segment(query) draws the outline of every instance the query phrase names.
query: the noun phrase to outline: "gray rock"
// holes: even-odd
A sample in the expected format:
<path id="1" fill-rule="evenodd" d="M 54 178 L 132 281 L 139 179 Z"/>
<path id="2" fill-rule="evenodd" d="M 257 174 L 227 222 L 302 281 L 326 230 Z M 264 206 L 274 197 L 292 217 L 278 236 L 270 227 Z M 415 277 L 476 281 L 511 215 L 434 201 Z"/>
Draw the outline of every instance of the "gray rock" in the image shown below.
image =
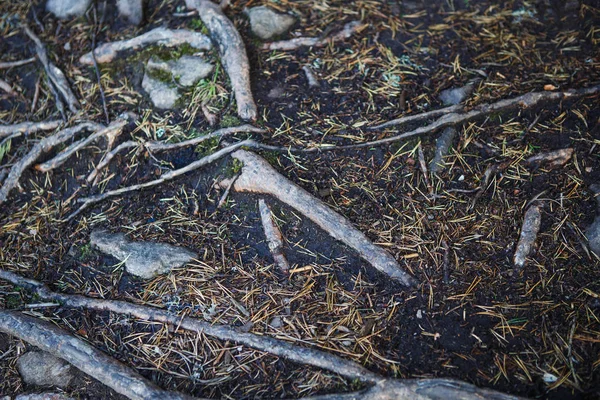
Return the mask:
<path id="1" fill-rule="evenodd" d="M 131 25 L 138 25 L 142 22 L 143 18 L 143 7 L 142 0 L 117 0 L 117 6 L 120 16 L 128 21 Z"/>
<path id="2" fill-rule="evenodd" d="M 265 6 L 259 6 L 244 10 L 249 19 L 252 33 L 254 34 L 264 41 L 287 32 L 295 23 L 295 18 L 290 15 L 278 13 Z"/>
<path id="3" fill-rule="evenodd" d="M 55 15 L 58 19 L 67 19 L 71 17 L 77 17 L 83 15 L 91 4 L 91 0 L 48 0 L 46 4 L 46 10 L 51 13 Z"/>
<path id="4" fill-rule="evenodd" d="M 594 184 L 590 186 L 590 190 L 596 194 L 597 206 L 597 215 L 593 223 L 587 228 L 586 233 L 590 248 L 596 255 L 600 257 L 600 184 Z"/>
<path id="5" fill-rule="evenodd" d="M 46 352 L 36 351 L 31 351 L 22 355 L 17 362 L 17 368 L 25 383 L 36 386 L 56 386 L 62 388 L 67 388 L 74 376 L 74 370 L 67 362 Z"/>
<path id="6" fill-rule="evenodd" d="M 146 72 L 142 81 L 142 87 L 148 94 L 154 106 L 160 109 L 170 109 L 174 108 L 177 101 L 181 97 L 176 87 L 161 81 L 152 77 Z"/>
<path id="7" fill-rule="evenodd" d="M 438 138 L 436 141 L 436 147 L 434 157 L 431 161 L 429 166 L 431 174 L 436 174 L 444 169 L 445 165 L 443 159 L 443 157 L 447 154 L 456 134 L 456 129 L 453 127 L 447 127 Z"/>
<path id="8" fill-rule="evenodd" d="M 469 96 L 473 90 L 473 84 L 469 84 L 463 87 L 447 89 L 440 93 L 439 97 L 443 104 L 448 105 L 455 105 L 459 104 L 465 100 Z"/>
<path id="9" fill-rule="evenodd" d="M 32 394 L 23 394 L 16 397 L 15 396 L 15 400 L 72 400 L 72 398 L 67 396 L 63 394 L 55 393 L 34 393 Z M 10 400 L 10 398 L 7 399 Z"/>
<path id="10" fill-rule="evenodd" d="M 184 248 L 162 243 L 148 242 L 133 242 L 126 239 L 125 235 L 120 233 L 112 234 L 106 231 L 94 231 L 91 235 L 91 245 L 103 252 L 112 256 L 125 263 L 126 270 L 131 274 L 146 279 L 150 279 L 160 274 L 168 273 L 171 269 L 180 267 L 198 257 L 196 254 Z"/>
<path id="11" fill-rule="evenodd" d="M 201 79 L 206 78 L 213 71 L 213 65 L 206 61 L 202 57 L 196 56 L 186 55 L 176 60 L 167 61 L 163 61 L 153 57 L 147 62 L 147 69 L 152 70 L 158 70 L 170 73 L 182 86 L 187 87 L 192 86 Z"/>

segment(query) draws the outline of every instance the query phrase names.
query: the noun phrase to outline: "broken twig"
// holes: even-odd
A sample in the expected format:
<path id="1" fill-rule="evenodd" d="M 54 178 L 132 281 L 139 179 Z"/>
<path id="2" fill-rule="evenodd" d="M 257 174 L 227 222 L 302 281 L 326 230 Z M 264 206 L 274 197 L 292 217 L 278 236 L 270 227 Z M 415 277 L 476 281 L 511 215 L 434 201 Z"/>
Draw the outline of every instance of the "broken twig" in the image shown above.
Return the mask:
<path id="1" fill-rule="evenodd" d="M 541 215 L 540 206 L 537 204 L 532 204 L 527 210 L 524 217 L 520 236 L 514 256 L 514 264 L 516 268 L 521 269 L 525 264 L 527 256 L 530 254 L 538 234 L 541 224 Z"/>
<path id="2" fill-rule="evenodd" d="M 0 331 L 23 340 L 68 362 L 80 370 L 121 394 L 131 399 L 190 399 L 190 397 L 176 393 L 163 390 L 156 386 L 128 367 L 98 350 L 84 341 L 49 323 L 14 311 L 0 310 Z"/>
<path id="3" fill-rule="evenodd" d="M 262 46 L 264 50 L 282 50 L 286 51 L 293 50 L 303 47 L 322 47 L 327 45 L 330 43 L 341 41 L 349 38 L 364 27 L 367 26 L 358 21 L 352 21 L 352 22 L 345 24 L 342 30 L 324 38 L 318 37 L 301 37 L 288 40 L 266 43 Z"/>
<path id="4" fill-rule="evenodd" d="M 560 167 L 564 166 L 572 157 L 574 153 L 574 148 L 565 148 L 558 150 L 554 151 L 545 153 L 541 153 L 534 156 L 528 158 L 526 161 L 527 164 L 533 167 L 538 167 L 543 166 L 551 170 Z"/>
<path id="5" fill-rule="evenodd" d="M 254 153 L 248 151 L 240 150 L 231 155 L 244 163 L 240 177 L 236 181 L 233 188 L 237 191 L 242 191 L 267 194 L 271 195 L 302 213 L 327 232 L 331 236 L 354 249 L 364 259 L 378 270 L 397 280 L 406 286 L 410 286 L 416 283 L 415 279 L 402 269 L 394 258 L 384 250 L 372 242 L 361 232 L 354 227 L 349 221 L 316 198 L 281 175 L 263 159 Z"/>
<path id="6" fill-rule="evenodd" d="M 270 208 L 261 197 L 258 202 L 263 229 L 267 240 L 268 246 L 276 265 L 280 268 L 283 273 L 288 274 L 289 272 L 289 264 L 283 252 L 283 237 L 279 228 L 274 222 L 272 212 Z"/>

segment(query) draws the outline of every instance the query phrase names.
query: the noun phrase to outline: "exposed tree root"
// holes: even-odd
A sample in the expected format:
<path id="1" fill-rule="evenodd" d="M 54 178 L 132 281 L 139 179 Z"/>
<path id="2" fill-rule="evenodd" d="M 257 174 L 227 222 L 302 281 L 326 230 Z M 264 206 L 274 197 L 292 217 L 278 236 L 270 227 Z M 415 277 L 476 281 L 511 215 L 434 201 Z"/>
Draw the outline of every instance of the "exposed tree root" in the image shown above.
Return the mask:
<path id="1" fill-rule="evenodd" d="M 109 147 L 112 147 L 112 143 L 117 135 L 122 131 L 123 127 L 127 125 L 128 120 L 124 118 L 119 118 L 112 122 L 108 127 L 98 130 L 86 138 L 74 143 L 61 152 L 56 156 L 50 160 L 44 163 L 36 165 L 35 169 L 41 172 L 47 172 L 56 168 L 63 164 L 66 160 L 78 151 L 98 139 L 99 137 L 106 136 L 109 141 Z"/>
<path id="2" fill-rule="evenodd" d="M 144 183 L 113 190 L 99 195 L 79 199 L 79 202 L 83 203 L 81 207 L 67 217 L 65 221 L 69 221 L 91 205 L 102 201 L 108 198 L 138 190 L 158 185 L 182 175 L 186 173 L 202 167 L 209 164 L 234 151 L 243 146 L 251 145 L 253 142 L 249 139 L 224 148 L 189 164 L 185 167 L 167 172 L 158 179 Z"/>
<path id="3" fill-rule="evenodd" d="M 16 134 L 30 133 L 34 133 L 38 131 L 43 131 L 54 130 L 62 124 L 62 121 L 58 120 L 51 121 L 46 121 L 34 123 L 35 122 L 25 122 L 12 125 L 0 125 L 0 138 L 6 136 Z"/>
<path id="4" fill-rule="evenodd" d="M 303 47 L 323 47 L 329 44 L 329 43 L 341 41 L 347 39 L 366 26 L 359 21 L 355 21 L 345 24 L 342 30 L 324 38 L 318 37 L 301 37 L 288 40 L 266 43 L 262 46 L 264 50 L 282 50 L 286 51 L 293 50 Z"/>
<path id="5" fill-rule="evenodd" d="M 524 217 L 519 240 L 517 246 L 513 259 L 515 267 L 521 269 L 525 264 L 526 258 L 531 252 L 541 225 L 541 212 L 539 204 L 532 204 L 527 210 Z"/>
<path id="6" fill-rule="evenodd" d="M 140 146 L 138 142 L 130 140 L 122 143 L 109 152 L 105 154 L 101 161 L 97 164 L 93 171 L 90 173 L 86 179 L 88 183 L 95 181 L 100 171 L 105 168 L 118 153 L 122 150 Z"/>
<path id="7" fill-rule="evenodd" d="M 102 129 L 102 125 L 91 122 L 85 122 L 70 128 L 65 129 L 52 136 L 43 139 L 32 147 L 29 153 L 16 163 L 13 166 L 4 184 L 0 189 L 0 204 L 5 202 L 10 191 L 16 187 L 23 172 L 37 160 L 43 153 L 48 151 L 57 145 L 63 143 L 71 138 L 79 132 L 85 129 L 96 130 Z"/>
<path id="8" fill-rule="evenodd" d="M 192 399 L 187 396 L 173 392 L 164 391 L 128 367 L 103 353 L 84 341 L 45 321 L 34 318 L 15 311 L 0 310 L 0 331 L 23 340 L 68 362 L 80 370 L 121 394 L 131 399 Z"/>
<path id="9" fill-rule="evenodd" d="M 119 52 L 129 50 L 137 50 L 144 47 L 152 45 L 161 45 L 170 47 L 179 46 L 186 43 L 195 48 L 201 50 L 209 50 L 213 47 L 209 38 L 201 33 L 182 29 L 173 30 L 161 27 L 154 29 L 134 38 L 126 40 L 108 43 L 102 45 L 93 50 L 97 63 L 101 64 L 105 63 L 109 63 L 115 59 Z M 87 65 L 93 65 L 94 61 L 91 52 L 84 55 L 79 59 L 80 63 Z"/>
<path id="10" fill-rule="evenodd" d="M 0 62 L 0 69 L 7 69 L 24 65 L 34 62 L 36 59 L 35 57 L 31 57 L 31 58 L 23 60 L 14 61 L 10 62 Z"/>
<path id="11" fill-rule="evenodd" d="M 108 311 L 120 314 L 129 315 L 142 320 L 164 323 L 176 328 L 204 334 L 244 345 L 282 357 L 295 362 L 320 368 L 333 372 L 350 379 L 357 379 L 364 382 L 375 383 L 383 379 L 380 375 L 373 373 L 356 363 L 316 349 L 300 347 L 286 341 L 244 332 L 228 326 L 213 324 L 189 317 L 182 317 L 157 308 L 133 304 L 123 301 L 98 299 L 77 295 L 68 295 L 51 291 L 44 285 L 34 280 L 24 278 L 14 273 L 0 269 L 0 278 L 31 291 L 38 295 L 43 300 L 60 302 L 64 307 L 90 309 L 98 311 Z"/>
<path id="12" fill-rule="evenodd" d="M 224 14 L 220 6 L 208 0 L 186 0 L 186 4 L 188 8 L 198 10 L 199 15 L 203 22 L 210 32 L 211 37 L 218 47 L 221 61 L 225 70 L 230 78 L 232 89 L 236 99 L 238 116 L 244 120 L 251 121 L 256 120 L 257 114 L 257 108 L 253 98 L 250 82 L 250 68 L 244 44 L 240 35 L 234 25 Z"/>
<path id="13" fill-rule="evenodd" d="M 397 280 L 406 286 L 410 286 L 416 283 L 415 279 L 405 272 L 391 255 L 381 248 L 370 241 L 363 233 L 358 230 L 345 218 L 331 209 L 325 204 L 281 175 L 263 159 L 254 153 L 242 150 L 231 155 L 244 163 L 241 174 L 232 187 L 237 191 L 241 191 L 266 194 L 271 195 L 302 213 L 327 232 L 331 236 L 354 249 L 364 259 L 378 270 Z"/>
<path id="14" fill-rule="evenodd" d="M 49 61 L 45 47 L 39 38 L 30 30 L 28 26 L 24 25 L 23 28 L 25 32 L 35 44 L 36 53 L 38 58 L 44 67 L 51 85 L 57 91 L 67 104 L 71 113 L 76 113 L 80 106 L 76 97 L 69 87 L 69 84 L 63 72 L 55 65 Z"/>
<path id="15" fill-rule="evenodd" d="M 267 241 L 269 249 L 274 259 L 275 263 L 283 273 L 288 274 L 289 272 L 289 264 L 283 252 L 283 237 L 278 227 L 274 222 L 272 212 L 270 208 L 262 198 L 260 198 L 258 204 L 263 228 Z"/>

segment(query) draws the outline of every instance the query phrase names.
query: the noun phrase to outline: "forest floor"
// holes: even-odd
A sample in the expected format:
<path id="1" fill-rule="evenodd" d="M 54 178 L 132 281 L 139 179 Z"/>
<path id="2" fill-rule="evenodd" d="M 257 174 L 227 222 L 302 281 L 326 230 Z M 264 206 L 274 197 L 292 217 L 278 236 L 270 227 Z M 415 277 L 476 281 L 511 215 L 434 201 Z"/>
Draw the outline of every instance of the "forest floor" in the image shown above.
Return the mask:
<path id="1" fill-rule="evenodd" d="M 419 146 L 430 161 L 440 131 L 387 145 L 306 154 L 259 152 L 273 167 L 348 219 L 375 243 L 389 251 L 420 284 L 410 289 L 395 283 L 292 209 L 274 199 L 268 199 L 286 240 L 285 253 L 293 267 L 288 278 L 275 267 L 262 230 L 256 195 L 231 192 L 224 207 L 216 208 L 223 191 L 214 184 L 233 167 L 230 157 L 165 184 L 100 202 L 68 222 L 61 221 L 78 207 L 75 198 L 150 180 L 216 149 L 218 143 L 165 153 L 156 159 L 143 152 L 122 152 L 104 172 L 97 187 L 84 180 L 105 153 L 105 145 L 90 146 L 49 174 L 27 169 L 8 201 L 0 206 L 0 268 L 42 281 L 57 291 L 147 304 L 317 348 L 358 362 L 375 372 L 395 378 L 451 377 L 511 394 L 548 399 L 593 399 L 600 395 L 600 259 L 587 249 L 584 232 L 594 219 L 597 206 L 589 185 L 600 182 L 600 97 L 596 95 L 499 113 L 460 125 L 443 170 L 427 177 L 419 163 Z M 300 147 L 353 144 L 395 135 L 412 126 L 369 131 L 368 126 L 443 107 L 438 95 L 445 89 L 474 83 L 467 108 L 536 91 L 577 89 L 600 84 L 600 5 L 596 2 L 473 1 L 386 2 L 377 0 L 233 1 L 227 13 L 244 38 L 250 60 L 252 87 L 260 113 L 256 124 L 269 132 L 251 137 L 271 145 Z M 163 388 L 211 398 L 281 398 L 350 391 L 361 385 L 313 367 L 300 365 L 235 343 L 170 330 L 165 326 L 100 312 L 53 307 L 28 309 L 30 314 L 53 322 L 134 368 Z M 219 126 L 210 128 L 196 101 L 173 111 L 155 111 L 141 87 L 144 63 L 153 51 L 144 51 L 99 68 L 111 119 L 128 110 L 140 116 L 119 138 L 180 141 L 215 129 L 239 124 L 226 76 L 220 68 L 189 95 L 206 96 L 209 108 L 220 116 Z M 65 73 L 82 107 L 68 122 L 84 120 L 106 123 L 94 68 L 81 65 L 78 57 L 90 51 L 94 21 L 90 14 L 62 23 L 31 2 L 0 2 L 0 62 L 33 57 L 33 45 L 18 25 L 25 20 L 46 45 L 51 58 Z M 113 259 L 89 247 L 91 231 L 100 228 L 126 233 L 129 239 L 165 242 L 188 248 L 201 255 L 196 262 L 149 281 L 134 279 Z M 320 48 L 304 48 L 292 51 L 267 51 L 250 32 L 243 8 L 264 4 L 300 17 L 292 32 L 318 37 L 358 19 L 365 27 L 348 39 Z M 11 84 L 18 95 L 0 97 L 0 123 L 60 119 L 40 65 L 35 63 L 0 71 L 0 77 Z M 202 30 L 198 17 L 175 17 L 181 2 L 150 0 L 145 24 L 132 29 L 109 14 L 97 37 L 98 43 L 132 37 L 158 26 Z M 0 333 L 0 394 L 13 395 L 32 390 L 23 384 L 15 365 L 24 343 Z M 541 228 L 533 251 L 522 270 L 512 265 L 525 209 L 533 198 L 543 203 Z M 12 140 L 0 153 L 0 169 L 8 168 L 48 133 L 36 133 Z M 573 158 L 562 168 L 533 168 L 524 161 L 531 155 L 573 147 Z M 38 299 L 0 280 L 0 308 L 25 310 Z M 89 378 L 81 377 L 81 384 L 66 391 L 77 398 L 120 398 Z M 503 165 L 475 198 L 487 168 Z M 302 67 L 310 65 L 320 85 L 310 88 Z M 31 109 L 37 85 L 40 97 Z"/>

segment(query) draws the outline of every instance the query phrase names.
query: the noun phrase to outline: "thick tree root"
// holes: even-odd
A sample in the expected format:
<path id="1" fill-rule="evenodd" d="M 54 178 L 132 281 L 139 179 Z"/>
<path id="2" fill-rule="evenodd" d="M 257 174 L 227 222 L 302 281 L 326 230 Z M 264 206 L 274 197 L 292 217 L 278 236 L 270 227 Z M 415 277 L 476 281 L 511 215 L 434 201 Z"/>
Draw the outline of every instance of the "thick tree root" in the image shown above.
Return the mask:
<path id="1" fill-rule="evenodd" d="M 255 334 L 243 332 L 231 327 L 206 322 L 190 317 L 182 317 L 157 308 L 133 304 L 124 301 L 96 299 L 78 295 L 68 295 L 50 291 L 46 286 L 34 280 L 24 278 L 14 273 L 0 269 L 0 278 L 31 291 L 45 301 L 55 301 L 66 307 L 90 309 L 98 311 L 109 311 L 119 314 L 130 315 L 138 319 L 168 324 L 176 329 L 182 329 L 207 335 L 237 343 L 282 357 L 295 362 L 320 368 L 333 372 L 350 379 L 356 379 L 369 383 L 375 383 L 384 379 L 379 375 L 371 372 L 358 364 L 328 353 L 315 349 L 300 347 L 285 341 Z"/>
<path id="2" fill-rule="evenodd" d="M 23 340 L 68 362 L 80 370 L 121 394 L 131 399 L 191 399 L 191 397 L 172 392 L 164 391 L 128 367 L 96 349 L 82 340 L 47 322 L 14 311 L 0 310 L 0 331 Z"/>
<path id="3" fill-rule="evenodd" d="M 237 191 L 241 191 L 266 194 L 271 195 L 302 213 L 327 232 L 331 236 L 354 249 L 358 254 L 375 268 L 408 287 L 416 283 L 415 279 L 402 269 L 394 258 L 384 250 L 370 241 L 363 233 L 358 230 L 346 219 L 331 209 L 319 200 L 281 175 L 263 159 L 254 153 L 241 150 L 236 152 L 231 155 L 244 163 L 241 174 L 232 187 Z"/>
<path id="4" fill-rule="evenodd" d="M 156 28 L 132 39 L 108 43 L 102 45 L 93 50 L 97 63 L 102 64 L 112 62 L 117 56 L 119 52 L 129 50 L 137 50 L 150 45 L 161 45 L 171 47 L 187 44 L 199 50 L 210 50 L 212 45 L 208 37 L 198 32 L 190 31 L 181 29 L 174 30 L 162 28 Z M 94 60 L 90 51 L 84 55 L 79 59 L 80 63 L 87 65 L 94 65 Z"/>
<path id="5" fill-rule="evenodd" d="M 364 27 L 367 26 L 358 21 L 352 21 L 354 22 L 347 23 L 342 30 L 325 38 L 305 37 L 301 37 L 288 40 L 266 43 L 262 46 L 264 50 L 281 50 L 285 51 L 294 50 L 303 47 L 323 47 L 329 44 L 329 43 L 341 41 L 349 38 Z"/>
<path id="6" fill-rule="evenodd" d="M 208 0 L 186 0 L 186 4 L 188 8 L 198 10 L 199 15 L 203 22 L 209 30 L 211 37 L 218 47 L 221 61 L 225 70 L 229 76 L 234 94 L 236 99 L 238 116 L 244 120 L 251 121 L 256 120 L 257 114 L 257 108 L 253 98 L 250 82 L 250 68 L 244 44 L 240 35 L 234 25 L 224 14 L 220 6 Z"/>
<path id="7" fill-rule="evenodd" d="M 274 222 L 272 212 L 270 208 L 262 198 L 260 198 L 258 204 L 263 228 L 267 241 L 269 249 L 274 259 L 275 263 L 283 273 L 288 274 L 289 272 L 289 264 L 283 252 L 283 237 L 278 227 Z"/>
<path id="8" fill-rule="evenodd" d="M 65 129 L 52 136 L 43 139 L 32 147 L 29 153 L 16 163 L 13 166 L 4 184 L 0 189 L 0 204 L 5 202 L 11 190 L 16 187 L 23 172 L 30 166 L 45 152 L 60 144 L 65 142 L 70 139 L 79 132 L 85 129 L 96 131 L 102 129 L 104 126 L 91 122 L 85 122 L 70 128 Z"/>
<path id="9" fill-rule="evenodd" d="M 62 71 L 48 59 L 47 52 L 41 40 L 24 24 L 23 28 L 25 32 L 35 44 L 36 53 L 38 58 L 44 67 L 51 85 L 55 88 L 67 104 L 71 113 L 75 113 L 79 110 L 80 105 L 76 97 L 70 88 L 67 79 Z M 60 102 L 60 98 L 56 100 Z"/>
<path id="10" fill-rule="evenodd" d="M 12 125 L 0 125 L 0 138 L 11 135 L 19 136 L 24 133 L 31 134 L 40 131 L 44 131 L 53 130 L 59 127 L 63 122 L 59 120 L 54 120 L 52 121 L 46 121 L 34 123 L 35 122 L 25 122 Z"/>

